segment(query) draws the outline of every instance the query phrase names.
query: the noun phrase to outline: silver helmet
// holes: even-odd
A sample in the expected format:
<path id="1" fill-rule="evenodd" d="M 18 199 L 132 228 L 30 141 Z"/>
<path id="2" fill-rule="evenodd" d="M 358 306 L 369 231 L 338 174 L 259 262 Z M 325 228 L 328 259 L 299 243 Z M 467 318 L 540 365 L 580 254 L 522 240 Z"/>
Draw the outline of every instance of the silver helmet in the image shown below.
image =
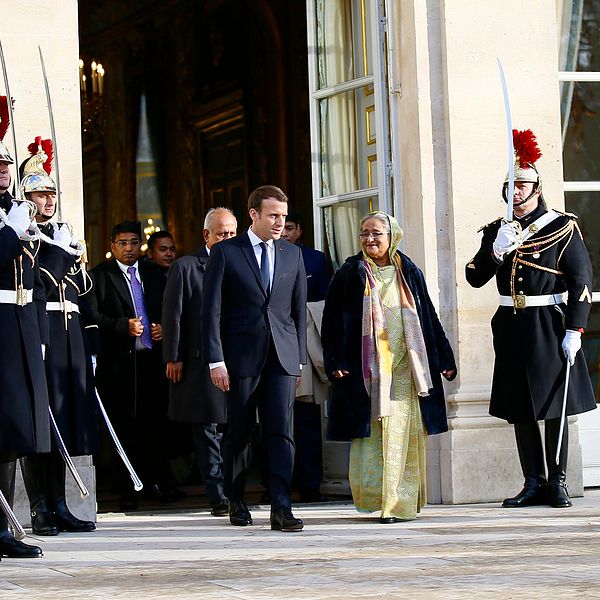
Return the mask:
<path id="1" fill-rule="evenodd" d="M 3 142 L 0 139 L 0 162 L 3 162 L 9 164 L 14 164 L 14 161 L 10 155 L 9 151 Z"/>

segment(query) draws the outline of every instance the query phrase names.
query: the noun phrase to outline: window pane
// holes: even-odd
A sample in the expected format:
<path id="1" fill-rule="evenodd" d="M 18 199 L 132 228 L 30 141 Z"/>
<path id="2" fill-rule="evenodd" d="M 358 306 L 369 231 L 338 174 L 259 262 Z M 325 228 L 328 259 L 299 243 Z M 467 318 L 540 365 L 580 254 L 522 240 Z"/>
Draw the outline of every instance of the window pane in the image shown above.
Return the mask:
<path id="1" fill-rule="evenodd" d="M 367 87 L 336 95 L 320 101 L 320 107 L 322 184 L 323 196 L 345 193 L 377 186 L 377 154 L 375 112 L 372 90 Z"/>
<path id="2" fill-rule="evenodd" d="M 316 0 L 315 4 L 317 20 L 318 85 L 320 89 L 367 75 L 372 74 L 371 43 L 369 5 L 368 0 Z"/>
<path id="3" fill-rule="evenodd" d="M 563 149 L 564 173 L 564 181 L 600 181 L 600 82 L 574 82 L 570 116 Z M 598 49 L 600 53 L 600 43 Z"/>
<path id="4" fill-rule="evenodd" d="M 369 197 L 363 199 L 335 204 L 323 209 L 323 220 L 325 231 L 327 248 L 336 269 L 344 263 L 345 259 L 357 253 L 360 249 L 359 232 L 360 219 L 370 211 L 379 209 L 378 197 Z"/>
<path id="5" fill-rule="evenodd" d="M 566 210 L 575 214 L 579 217 L 578 222 L 590 255 L 594 276 L 593 290 L 600 291 L 600 192 L 565 192 Z M 600 321 L 597 328 L 600 329 Z"/>

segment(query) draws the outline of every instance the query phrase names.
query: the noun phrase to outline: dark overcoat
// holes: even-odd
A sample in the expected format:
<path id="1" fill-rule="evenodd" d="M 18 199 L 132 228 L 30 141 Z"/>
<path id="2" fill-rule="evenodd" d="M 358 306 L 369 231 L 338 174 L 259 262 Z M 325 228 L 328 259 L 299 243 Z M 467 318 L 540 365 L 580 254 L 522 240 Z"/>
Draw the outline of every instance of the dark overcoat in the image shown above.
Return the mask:
<path id="1" fill-rule="evenodd" d="M 585 328 L 591 306 L 592 272 L 589 256 L 573 215 L 562 214 L 525 242 L 532 245 L 539 241 L 539 252 L 522 255 L 517 248 L 500 263 L 495 258 L 491 249 L 502 220 L 496 221 L 484 227 L 480 249 L 466 267 L 466 279 L 475 288 L 481 287 L 495 276 L 499 295 L 511 296 L 511 276 L 514 266 L 514 293 L 529 296 L 556 294 L 568 291 L 567 304 L 516 309 L 510 306 L 499 306 L 491 321 L 495 359 L 489 414 L 513 423 L 560 418 L 565 381 L 566 361 L 561 346 L 566 329 Z M 576 356 L 575 364 L 571 368 L 567 402 L 567 415 L 574 415 L 594 409 L 596 405 L 584 356 L 581 350 Z M 524 230 L 547 211 L 541 205 L 520 221 Z M 557 236 L 556 244 L 543 242 Z"/>
<path id="2" fill-rule="evenodd" d="M 369 437 L 371 432 L 371 402 L 363 381 L 362 372 L 362 331 L 363 299 L 366 282 L 366 276 L 362 252 L 349 257 L 333 277 L 325 303 L 322 326 L 322 340 L 324 355 L 325 370 L 332 383 L 328 407 L 328 439 L 336 441 L 347 441 L 354 438 Z M 407 256 L 399 252 L 404 276 L 414 298 L 426 346 L 433 388 L 429 392 L 429 396 L 420 398 L 421 412 L 428 435 L 448 431 L 445 400 L 441 376 L 441 371 L 457 369 L 453 353 L 429 296 L 423 273 Z M 349 375 L 338 379 L 331 376 L 335 370 L 347 370 Z"/>
<path id="3" fill-rule="evenodd" d="M 0 291 L 16 291 L 15 278 L 28 290 L 33 290 L 33 302 L 20 306 L 10 303 L 0 303 L 0 328 L 2 339 L 0 345 L 0 434 L 0 452 L 13 452 L 21 455 L 31 453 L 50 451 L 50 432 L 48 406 L 48 398 L 41 345 L 49 342 L 44 288 L 41 281 L 36 257 L 40 242 L 21 241 L 13 229 L 6 225 L 0 229 Z"/>
<path id="4" fill-rule="evenodd" d="M 202 329 L 201 316 L 202 290 L 205 267 L 210 257 L 204 246 L 198 252 L 179 258 L 170 267 L 163 298 L 162 324 L 163 328 L 163 361 L 183 362 L 182 380 L 177 383 L 169 382 L 169 417 L 175 421 L 195 423 L 225 423 L 227 419 L 226 402 L 226 394 L 213 385 L 210 376 L 210 369 L 201 358 L 201 333 Z"/>
<path id="5" fill-rule="evenodd" d="M 129 335 L 129 319 L 136 317 L 133 301 L 124 275 L 115 259 L 98 264 L 90 272 L 94 285 L 92 297 L 95 317 L 100 330 L 100 351 L 97 364 L 96 379 L 102 400 L 111 410 L 110 415 L 135 417 L 140 411 L 146 415 L 160 413 L 162 405 L 166 408 L 167 389 L 162 360 L 162 348 L 160 342 L 154 342 L 151 350 L 135 351 L 135 338 Z M 163 269 L 148 261 L 138 260 L 139 271 L 143 284 L 146 311 L 151 322 L 161 323 L 162 300 L 166 279 Z"/>
<path id="6" fill-rule="evenodd" d="M 66 300 L 76 305 L 79 311 L 48 310 L 50 342 L 45 359 L 46 377 L 51 408 L 68 451 L 73 455 L 86 455 L 95 452 L 98 442 L 98 414 L 91 360 L 86 350 L 85 327 L 93 324 L 85 321 L 85 315 L 90 313 L 82 308 L 91 289 L 91 280 L 83 270 L 79 258 L 70 254 L 58 246 L 42 241 L 39 254 L 40 271 L 48 302 L 57 303 Z"/>

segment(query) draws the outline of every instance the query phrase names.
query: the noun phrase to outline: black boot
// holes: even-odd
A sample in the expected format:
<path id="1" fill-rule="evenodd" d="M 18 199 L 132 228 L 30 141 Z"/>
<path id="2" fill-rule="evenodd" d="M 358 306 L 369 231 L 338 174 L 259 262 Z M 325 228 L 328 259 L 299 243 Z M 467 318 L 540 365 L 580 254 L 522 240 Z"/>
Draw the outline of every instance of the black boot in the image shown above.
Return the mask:
<path id="1" fill-rule="evenodd" d="M 28 558 L 41 557 L 43 554 L 41 548 L 26 544 L 14 538 L 14 537 L 8 526 L 8 520 L 2 511 L 0 511 L 0 556 L 12 558 Z M 0 489 L 11 507 L 13 506 L 16 462 L 14 460 L 7 462 L 0 462 Z"/>
<path id="2" fill-rule="evenodd" d="M 566 481 L 566 470 L 568 454 L 568 422 L 565 420 L 560 453 L 558 463 L 556 463 L 556 453 L 558 446 L 558 442 L 560 426 L 560 419 L 551 419 L 545 421 L 545 438 L 546 458 L 549 477 L 548 478 L 548 495 L 549 503 L 552 507 L 559 508 L 564 508 L 571 507 L 572 503 L 569 497 Z"/>
<path id="3" fill-rule="evenodd" d="M 62 458 L 58 452 L 54 451 L 50 455 L 49 467 L 48 471 L 49 477 L 49 486 L 50 504 L 53 510 L 53 516 L 59 531 L 72 532 L 87 532 L 95 530 L 96 526 L 92 521 L 85 521 L 77 518 L 70 512 L 66 504 L 65 495 L 65 485 L 66 467 Z"/>
<path id="4" fill-rule="evenodd" d="M 540 432 L 537 421 L 515 424 L 514 426 L 520 462 L 525 480 L 523 489 L 515 497 L 504 499 L 502 506 L 508 508 L 516 508 L 547 504 L 545 471 L 543 450 Z"/>
<path id="5" fill-rule="evenodd" d="M 47 484 L 49 465 L 49 454 L 35 454 L 20 459 L 23 478 L 30 503 L 30 510 L 32 527 L 32 531 L 35 535 L 48 536 L 54 536 L 59 534 L 59 530 L 48 504 L 47 492 L 48 488 Z"/>

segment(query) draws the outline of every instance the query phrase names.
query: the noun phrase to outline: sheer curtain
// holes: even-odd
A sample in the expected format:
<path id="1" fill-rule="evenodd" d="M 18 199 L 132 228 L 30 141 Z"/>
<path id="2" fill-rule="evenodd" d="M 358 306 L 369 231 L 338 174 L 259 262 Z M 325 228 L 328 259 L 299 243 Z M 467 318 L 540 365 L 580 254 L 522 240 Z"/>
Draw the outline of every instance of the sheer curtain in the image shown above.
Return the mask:
<path id="1" fill-rule="evenodd" d="M 323 192 L 324 196 L 356 190 L 358 186 L 357 171 L 356 110 L 354 92 L 345 92 L 322 100 L 320 108 L 322 170 Z M 354 79 L 352 35 L 352 17 L 348 0 L 317 0 L 317 33 L 320 52 L 318 66 L 320 88 Z M 332 260 L 338 266 L 349 256 L 358 251 L 358 225 L 360 218 L 359 201 L 350 201 L 325 208 L 324 213 L 325 230 Z"/>
<path id="2" fill-rule="evenodd" d="M 580 40 L 584 0 L 556 0 L 559 48 L 559 71 L 573 71 L 577 70 L 577 64 Z M 568 125 L 575 82 L 560 82 L 561 104 L 562 142 L 564 146 Z"/>

